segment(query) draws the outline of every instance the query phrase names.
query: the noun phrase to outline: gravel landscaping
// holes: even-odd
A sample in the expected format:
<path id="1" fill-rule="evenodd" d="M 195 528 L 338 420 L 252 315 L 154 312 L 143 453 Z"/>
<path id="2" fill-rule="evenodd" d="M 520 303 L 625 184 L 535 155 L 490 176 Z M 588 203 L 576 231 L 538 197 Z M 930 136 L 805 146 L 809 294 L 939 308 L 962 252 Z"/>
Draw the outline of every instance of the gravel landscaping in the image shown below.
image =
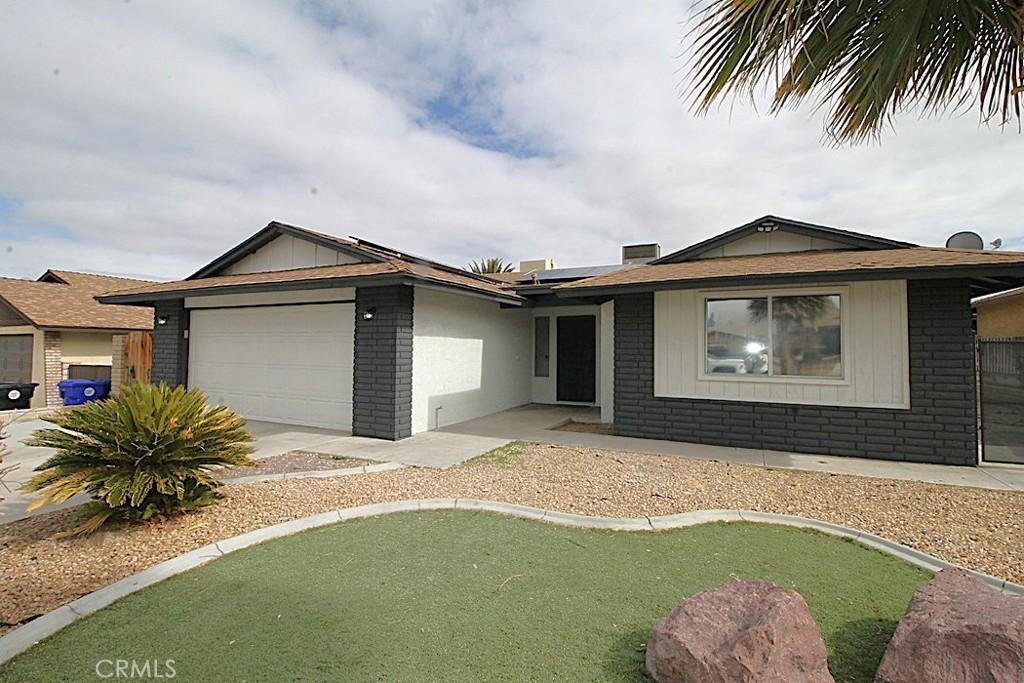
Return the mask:
<path id="1" fill-rule="evenodd" d="M 259 475 L 269 475 L 296 472 L 323 471 L 358 467 L 376 463 L 358 458 L 342 457 L 308 451 L 297 450 L 288 453 L 259 459 L 259 467 L 242 467 L 230 468 L 224 472 L 224 478 L 238 478 Z"/>
<path id="2" fill-rule="evenodd" d="M 448 470 L 407 469 L 340 478 L 287 480 L 226 486 L 221 503 L 191 514 L 133 527 L 114 527 L 84 539 L 54 540 L 51 535 L 68 527 L 75 511 L 64 510 L 0 526 L 0 630 L 8 628 L 142 569 L 208 543 L 269 525 L 338 508 L 393 500 L 440 497 L 474 497 L 589 515 L 627 516 L 658 515 L 702 509 L 735 508 L 798 515 L 860 528 L 949 561 L 1024 584 L 1024 493 L 786 470 L 613 451 L 530 444 L 513 445 Z"/>

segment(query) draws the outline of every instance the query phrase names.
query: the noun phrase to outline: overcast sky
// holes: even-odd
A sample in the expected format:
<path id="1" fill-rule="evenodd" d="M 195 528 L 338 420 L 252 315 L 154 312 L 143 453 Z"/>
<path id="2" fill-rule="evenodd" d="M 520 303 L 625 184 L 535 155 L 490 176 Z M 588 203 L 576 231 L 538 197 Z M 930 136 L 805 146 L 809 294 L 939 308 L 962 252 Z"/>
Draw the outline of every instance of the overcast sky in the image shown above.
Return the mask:
<path id="1" fill-rule="evenodd" d="M 954 230 L 969 229 L 1024 249 L 1024 140 L 1015 128 L 981 127 L 974 111 L 941 120 L 899 119 L 880 144 L 836 149 L 823 143 L 821 120 L 809 107 L 774 118 L 741 101 L 703 118 L 694 117 L 679 94 L 687 63 L 679 42 L 688 25 L 690 2 L 439 2 L 372 0 L 365 2 L 151 1 L 61 2 L 5 2 L 0 23 L 0 274 L 32 278 L 51 267 L 164 278 L 181 278 L 272 220 L 368 239 L 459 265 L 487 255 L 513 260 L 551 257 L 564 266 L 617 262 L 622 243 L 657 241 L 670 251 L 768 213 L 928 244 L 941 244 Z"/>

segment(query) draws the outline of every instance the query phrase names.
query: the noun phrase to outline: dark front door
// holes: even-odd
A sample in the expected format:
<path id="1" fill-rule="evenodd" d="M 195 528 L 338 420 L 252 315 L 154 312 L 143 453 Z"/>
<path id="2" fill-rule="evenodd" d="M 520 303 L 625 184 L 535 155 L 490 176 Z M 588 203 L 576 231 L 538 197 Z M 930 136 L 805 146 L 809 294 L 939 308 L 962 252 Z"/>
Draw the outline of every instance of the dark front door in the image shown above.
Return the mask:
<path id="1" fill-rule="evenodd" d="M 22 335 L 4 336 L 0 335 L 0 382 L 15 383 L 26 383 L 31 382 L 32 372 L 33 341 L 32 335 Z"/>
<path id="2" fill-rule="evenodd" d="M 569 316 L 557 318 L 556 362 L 557 366 L 557 401 L 585 402 L 595 402 L 596 374 L 596 316 Z"/>

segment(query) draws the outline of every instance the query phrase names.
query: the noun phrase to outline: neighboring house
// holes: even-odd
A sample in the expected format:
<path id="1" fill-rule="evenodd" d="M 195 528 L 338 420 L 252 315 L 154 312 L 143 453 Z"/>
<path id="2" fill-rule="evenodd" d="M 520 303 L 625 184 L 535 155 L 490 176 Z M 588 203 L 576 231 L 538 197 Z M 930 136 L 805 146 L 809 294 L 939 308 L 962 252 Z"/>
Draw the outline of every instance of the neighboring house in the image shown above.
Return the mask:
<path id="1" fill-rule="evenodd" d="M 1024 338 L 1024 288 L 1018 288 L 1007 291 L 1000 292 L 975 299 L 973 303 L 976 312 L 977 328 L 978 336 L 984 338 Z"/>
<path id="2" fill-rule="evenodd" d="M 358 435 L 395 439 L 531 402 L 600 406 L 602 417 L 623 435 L 767 449 L 969 465 L 978 461 L 971 297 L 1024 283 L 1024 254 L 931 248 L 768 216 L 662 258 L 656 245 L 630 245 L 619 265 L 561 269 L 531 265 L 517 278 L 479 276 L 354 238 L 346 240 L 275 222 L 185 280 L 139 287 L 99 297 L 106 303 L 156 306 L 152 379 L 198 387 L 250 418 L 349 430 Z"/>
<path id="3" fill-rule="evenodd" d="M 0 382 L 38 383 L 32 402 L 32 407 L 61 405 L 57 383 L 66 378 L 110 379 L 115 359 L 115 345 L 129 332 L 152 329 L 153 310 L 139 307 L 102 305 L 94 299 L 97 294 L 128 286 L 137 286 L 147 282 L 115 277 L 48 269 L 38 280 L 0 278 Z"/>

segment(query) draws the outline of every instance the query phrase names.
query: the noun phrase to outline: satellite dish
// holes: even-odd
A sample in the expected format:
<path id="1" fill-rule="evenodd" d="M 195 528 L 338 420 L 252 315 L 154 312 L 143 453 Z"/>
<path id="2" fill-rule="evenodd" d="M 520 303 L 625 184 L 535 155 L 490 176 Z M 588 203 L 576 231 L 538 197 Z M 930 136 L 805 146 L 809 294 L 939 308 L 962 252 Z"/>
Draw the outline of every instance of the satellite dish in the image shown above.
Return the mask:
<path id="1" fill-rule="evenodd" d="M 949 248 L 976 250 L 983 250 L 984 246 L 984 242 L 979 234 L 969 231 L 962 231 L 954 234 L 947 239 L 945 246 Z"/>

